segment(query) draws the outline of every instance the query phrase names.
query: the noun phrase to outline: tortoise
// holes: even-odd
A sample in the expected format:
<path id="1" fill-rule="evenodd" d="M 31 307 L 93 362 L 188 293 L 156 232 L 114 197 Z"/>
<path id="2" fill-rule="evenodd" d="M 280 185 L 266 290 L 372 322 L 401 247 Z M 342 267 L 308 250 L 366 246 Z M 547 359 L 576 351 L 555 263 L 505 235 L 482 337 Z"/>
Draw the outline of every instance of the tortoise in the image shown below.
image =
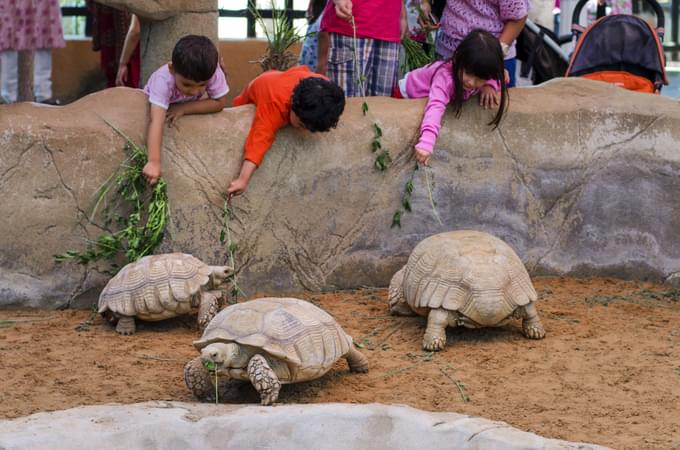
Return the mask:
<path id="1" fill-rule="evenodd" d="M 423 341 L 423 348 L 428 351 L 438 351 L 444 348 L 446 341 L 446 326 L 464 326 L 470 328 L 503 325 L 513 318 L 521 318 L 523 333 L 529 339 L 542 339 L 546 334 L 537 312 L 536 305 L 537 295 L 530 278 L 521 260 L 507 243 L 487 233 L 469 230 L 461 230 L 434 235 L 423 240 L 414 248 L 405 266 L 395 273 L 389 285 L 389 307 L 392 314 L 427 316 L 427 326 Z"/>
<path id="2" fill-rule="evenodd" d="M 196 398 L 202 401 L 215 401 L 215 372 L 221 377 L 232 380 L 250 381 L 259 393 L 262 405 L 269 405 L 276 402 L 281 385 L 315 379 L 325 375 L 339 358 L 346 358 L 351 372 L 368 372 L 368 359 L 354 347 L 352 339 L 328 313 L 309 302 L 292 298 L 261 298 L 228 306 L 215 316 L 205 330 L 201 338 L 193 343 L 202 354 L 187 363 L 184 370 L 185 382 Z"/>
<path id="3" fill-rule="evenodd" d="M 193 308 L 198 308 L 198 328 L 203 329 L 219 310 L 219 302 L 223 295 L 222 287 L 232 269 L 227 266 L 209 266 L 191 255 L 182 253 L 171 253 L 146 256 L 123 267 L 106 285 L 99 297 L 98 312 L 112 323 L 117 322 L 116 331 L 122 335 L 132 335 L 135 331 L 135 318 L 148 321 L 157 321 L 189 313 Z"/>

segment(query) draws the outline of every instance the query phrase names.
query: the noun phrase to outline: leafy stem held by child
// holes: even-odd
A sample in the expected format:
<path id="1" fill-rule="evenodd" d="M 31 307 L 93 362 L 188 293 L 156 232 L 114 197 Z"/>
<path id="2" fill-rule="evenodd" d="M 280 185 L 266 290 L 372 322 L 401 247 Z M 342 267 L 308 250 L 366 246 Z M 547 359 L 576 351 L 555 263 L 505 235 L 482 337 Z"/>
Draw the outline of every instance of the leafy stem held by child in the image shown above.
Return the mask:
<path id="1" fill-rule="evenodd" d="M 440 130 L 442 117 L 448 104 L 452 104 L 455 114 L 459 116 L 463 102 L 480 92 L 480 104 L 486 108 L 498 107 L 497 113 L 488 125 L 498 126 L 508 105 L 508 96 L 504 72 L 503 53 L 499 41 L 487 31 L 474 30 L 465 37 L 455 51 L 451 59 L 444 61 L 438 61 L 407 73 L 394 89 L 393 96 L 399 98 L 418 98 L 429 97 L 421 123 L 420 138 L 414 149 L 416 159 L 421 163 L 428 164 L 432 154 L 434 145 Z M 499 92 L 501 97 L 496 100 Z"/>
<path id="2" fill-rule="evenodd" d="M 226 96 L 229 90 L 223 70 L 220 66 L 218 52 L 211 40 L 204 36 L 189 35 L 180 39 L 173 49 L 172 62 L 161 67 L 151 75 L 144 89 L 149 98 L 150 108 L 150 116 L 147 134 L 148 162 L 143 169 L 143 177 L 151 184 L 155 184 L 161 175 L 161 152 L 163 129 L 166 122 L 173 127 L 182 115 L 214 113 L 222 110 L 226 104 Z M 206 93 L 208 98 L 203 98 Z"/>

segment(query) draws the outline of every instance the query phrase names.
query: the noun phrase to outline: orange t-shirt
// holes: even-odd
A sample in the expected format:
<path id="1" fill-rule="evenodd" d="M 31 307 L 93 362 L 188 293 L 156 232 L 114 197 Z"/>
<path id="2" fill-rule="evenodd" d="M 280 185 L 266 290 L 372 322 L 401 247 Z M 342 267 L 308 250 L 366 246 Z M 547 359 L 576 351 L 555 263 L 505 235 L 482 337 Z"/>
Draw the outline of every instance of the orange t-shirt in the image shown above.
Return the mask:
<path id="1" fill-rule="evenodd" d="M 251 103 L 256 105 L 256 112 L 245 145 L 244 159 L 250 161 L 259 166 L 274 140 L 277 131 L 289 123 L 293 90 L 301 80 L 310 77 L 321 77 L 327 79 L 321 75 L 313 72 L 306 66 L 295 66 L 284 72 L 274 70 L 268 71 L 260 75 L 252 81 L 248 85 L 240 95 L 234 99 L 233 106 L 239 106 Z"/>

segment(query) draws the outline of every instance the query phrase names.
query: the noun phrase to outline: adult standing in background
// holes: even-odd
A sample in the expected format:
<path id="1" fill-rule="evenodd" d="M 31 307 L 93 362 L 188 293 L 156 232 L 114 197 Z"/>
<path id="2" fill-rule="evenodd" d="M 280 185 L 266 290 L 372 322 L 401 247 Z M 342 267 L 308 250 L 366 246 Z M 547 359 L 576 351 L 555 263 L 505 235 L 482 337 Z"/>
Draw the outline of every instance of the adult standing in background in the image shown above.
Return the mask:
<path id="1" fill-rule="evenodd" d="M 33 86 L 35 101 L 52 103 L 52 48 L 65 48 L 61 18 L 60 8 L 58 0 L 0 0 L 0 94 L 8 103 L 16 102 L 18 93 L 18 51 L 30 50 L 34 51 L 33 76 Z"/>
<path id="2" fill-rule="evenodd" d="M 88 7 L 92 15 L 92 50 L 100 52 L 100 67 L 106 78 L 108 87 L 116 87 L 116 80 L 127 34 L 131 28 L 132 14 L 128 12 L 104 5 L 92 0 L 88 0 Z M 126 79 L 122 85 L 139 88 L 140 68 L 140 58 L 138 42 L 139 31 L 137 33 L 137 39 L 126 58 L 123 66 Z"/>
<path id="3" fill-rule="evenodd" d="M 390 96 L 397 81 L 399 60 L 400 41 L 407 31 L 406 13 L 403 0 L 332 0 L 327 3 L 321 23 L 321 33 L 319 37 L 319 55 L 317 72 L 328 75 L 330 79 L 342 87 L 348 97 L 362 96 L 361 87 L 357 80 L 362 78 L 366 96 Z M 352 21 L 356 25 L 357 47 L 354 49 Z M 358 61 L 355 61 L 355 49 Z"/>
<path id="4" fill-rule="evenodd" d="M 476 29 L 487 31 L 499 39 L 504 54 L 505 66 L 509 76 L 508 87 L 515 86 L 516 57 L 515 42 L 523 28 L 528 14 L 528 0 L 447 0 L 442 17 L 436 43 L 436 51 L 438 58 L 446 60 L 450 58 L 460 42 L 470 32 Z M 431 9 L 429 0 L 421 0 L 421 8 L 427 17 Z"/>
<path id="5" fill-rule="evenodd" d="M 307 65 L 312 71 L 316 71 L 318 59 L 318 40 L 321 20 L 323 11 L 328 0 L 310 0 L 306 14 L 308 22 L 308 26 L 305 38 L 301 49 L 298 63 L 301 65 Z"/>

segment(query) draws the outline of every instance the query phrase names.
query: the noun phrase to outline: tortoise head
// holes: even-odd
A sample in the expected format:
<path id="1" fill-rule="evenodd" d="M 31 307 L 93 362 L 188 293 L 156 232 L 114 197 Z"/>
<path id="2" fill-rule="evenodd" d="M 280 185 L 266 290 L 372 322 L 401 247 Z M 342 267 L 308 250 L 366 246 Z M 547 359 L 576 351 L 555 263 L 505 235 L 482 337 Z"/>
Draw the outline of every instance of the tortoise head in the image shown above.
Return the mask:
<path id="1" fill-rule="evenodd" d="M 209 266 L 211 271 L 210 276 L 210 282 L 212 289 L 219 289 L 225 287 L 228 279 L 234 271 L 232 267 L 228 266 Z"/>
<path id="2" fill-rule="evenodd" d="M 249 357 L 241 349 L 240 345 L 235 343 L 214 343 L 204 347 L 201 351 L 201 358 L 204 364 L 208 363 L 215 366 L 216 370 L 231 368 L 242 368 L 247 365 Z"/>

